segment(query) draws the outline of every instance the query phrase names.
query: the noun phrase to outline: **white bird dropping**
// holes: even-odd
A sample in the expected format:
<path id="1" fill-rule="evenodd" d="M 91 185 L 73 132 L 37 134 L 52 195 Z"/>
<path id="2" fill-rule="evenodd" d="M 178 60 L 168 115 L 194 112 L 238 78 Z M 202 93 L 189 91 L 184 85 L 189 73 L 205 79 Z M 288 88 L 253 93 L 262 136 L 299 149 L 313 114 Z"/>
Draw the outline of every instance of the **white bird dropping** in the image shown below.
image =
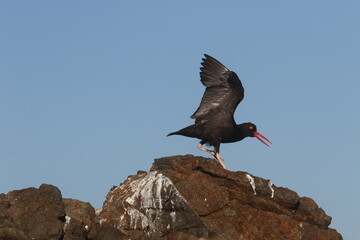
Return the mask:
<path id="1" fill-rule="evenodd" d="M 254 192 L 254 195 L 258 194 L 256 192 L 255 182 L 254 179 L 251 175 L 247 174 L 246 175 L 246 176 L 250 183 Z"/>
<path id="2" fill-rule="evenodd" d="M 273 184 L 271 180 L 269 180 L 268 185 L 272 193 L 271 194 L 271 198 L 274 198 L 274 190 L 272 186 Z"/>

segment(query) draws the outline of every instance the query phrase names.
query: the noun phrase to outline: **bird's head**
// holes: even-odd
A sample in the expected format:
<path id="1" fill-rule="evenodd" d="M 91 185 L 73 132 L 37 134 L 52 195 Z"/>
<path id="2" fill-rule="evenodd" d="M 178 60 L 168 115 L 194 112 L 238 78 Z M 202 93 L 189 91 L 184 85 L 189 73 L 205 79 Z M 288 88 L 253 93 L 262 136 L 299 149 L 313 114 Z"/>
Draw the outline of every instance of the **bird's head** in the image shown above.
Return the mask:
<path id="1" fill-rule="evenodd" d="M 248 122 L 249 123 L 245 123 L 241 124 L 241 128 L 243 132 L 244 132 L 247 137 L 256 137 L 256 138 L 267 146 L 270 147 L 269 143 L 270 144 L 272 144 L 270 140 L 269 140 L 264 136 L 258 132 L 257 133 L 257 128 L 255 124 Z"/>

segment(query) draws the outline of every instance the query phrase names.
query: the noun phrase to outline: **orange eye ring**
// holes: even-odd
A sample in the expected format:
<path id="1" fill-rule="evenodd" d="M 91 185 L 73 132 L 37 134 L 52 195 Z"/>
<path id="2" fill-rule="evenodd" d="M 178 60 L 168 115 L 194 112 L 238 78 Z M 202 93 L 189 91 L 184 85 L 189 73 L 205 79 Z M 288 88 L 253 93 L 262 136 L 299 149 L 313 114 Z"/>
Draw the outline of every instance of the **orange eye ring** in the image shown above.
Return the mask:
<path id="1" fill-rule="evenodd" d="M 255 128 L 253 126 L 249 126 L 249 129 L 252 130 Z"/>

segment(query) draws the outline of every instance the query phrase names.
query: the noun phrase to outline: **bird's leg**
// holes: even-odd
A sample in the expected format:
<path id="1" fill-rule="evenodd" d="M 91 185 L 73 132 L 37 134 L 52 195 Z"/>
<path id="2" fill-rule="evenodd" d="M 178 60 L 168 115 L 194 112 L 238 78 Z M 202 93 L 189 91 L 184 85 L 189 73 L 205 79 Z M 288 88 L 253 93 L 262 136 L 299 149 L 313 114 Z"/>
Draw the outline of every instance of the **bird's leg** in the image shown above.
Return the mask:
<path id="1" fill-rule="evenodd" d="M 198 144 L 198 149 L 209 153 L 215 157 L 216 157 L 216 155 L 215 151 L 212 151 L 203 147 L 201 143 Z"/>
<path id="2" fill-rule="evenodd" d="M 224 169 L 227 169 L 224 163 L 222 162 L 224 161 L 221 157 L 219 153 L 220 152 L 216 152 L 215 157 L 219 162 Z"/>
<path id="3" fill-rule="evenodd" d="M 224 161 L 221 157 L 218 151 L 212 151 L 203 147 L 201 143 L 198 144 L 198 149 L 209 153 L 215 157 L 223 168 L 226 169 L 227 169 L 224 163 L 222 162 Z"/>
<path id="4" fill-rule="evenodd" d="M 225 169 L 227 169 L 224 163 L 222 162 L 225 161 L 221 158 L 220 153 L 220 143 L 218 143 L 214 145 L 215 153 L 215 157 L 219 162 L 221 166 Z"/>

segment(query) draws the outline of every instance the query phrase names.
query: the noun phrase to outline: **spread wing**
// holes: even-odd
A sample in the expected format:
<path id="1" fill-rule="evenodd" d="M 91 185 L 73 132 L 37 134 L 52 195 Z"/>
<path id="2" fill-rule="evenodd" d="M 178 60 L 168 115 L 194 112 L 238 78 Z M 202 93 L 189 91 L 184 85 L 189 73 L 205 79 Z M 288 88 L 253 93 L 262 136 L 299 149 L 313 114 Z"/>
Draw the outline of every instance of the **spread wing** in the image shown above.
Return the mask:
<path id="1" fill-rule="evenodd" d="M 233 115 L 237 106 L 244 97 L 244 89 L 241 82 L 236 73 L 231 71 L 213 57 L 205 54 L 205 58 L 201 59 L 203 60 L 200 75 L 202 84 L 206 87 L 206 89 L 199 107 L 191 117 L 198 122 L 202 120 L 221 120 L 221 122 L 226 122 L 233 121 L 234 123 Z"/>

